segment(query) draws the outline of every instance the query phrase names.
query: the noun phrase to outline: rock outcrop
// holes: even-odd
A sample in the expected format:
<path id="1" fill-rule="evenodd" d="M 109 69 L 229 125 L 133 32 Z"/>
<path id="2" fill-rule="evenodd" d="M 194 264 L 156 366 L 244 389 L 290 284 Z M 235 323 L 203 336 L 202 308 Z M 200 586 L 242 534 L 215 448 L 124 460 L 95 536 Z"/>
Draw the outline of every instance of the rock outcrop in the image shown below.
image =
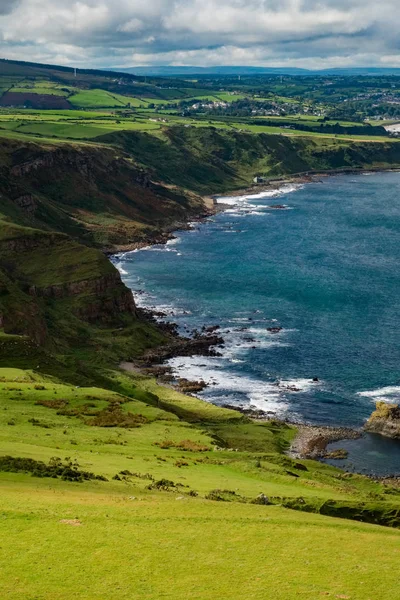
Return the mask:
<path id="1" fill-rule="evenodd" d="M 365 426 L 365 430 L 373 433 L 377 433 L 390 438 L 400 438 L 400 405 L 379 401 L 376 405 L 376 409 L 369 418 Z"/>

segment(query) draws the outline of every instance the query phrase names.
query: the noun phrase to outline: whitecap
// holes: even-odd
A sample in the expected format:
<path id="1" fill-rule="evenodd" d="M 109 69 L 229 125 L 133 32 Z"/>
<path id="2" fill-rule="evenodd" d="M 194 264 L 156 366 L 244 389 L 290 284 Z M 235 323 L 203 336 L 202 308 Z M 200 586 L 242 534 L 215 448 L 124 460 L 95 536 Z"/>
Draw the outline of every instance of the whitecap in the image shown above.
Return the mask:
<path id="1" fill-rule="evenodd" d="M 383 401 L 381 402 L 393 403 L 400 402 L 400 386 L 386 386 L 375 390 L 358 392 L 358 395 L 362 397 L 370 398 L 372 402 Z"/>
<path id="2" fill-rule="evenodd" d="M 278 384 L 280 388 L 284 389 L 286 393 L 309 392 L 316 387 L 320 387 L 323 383 L 320 381 L 315 381 L 312 379 L 299 378 L 297 379 L 283 380 L 279 380 Z"/>
<path id="3" fill-rule="evenodd" d="M 277 197 L 291 193 L 303 188 L 305 186 L 302 184 L 285 184 L 279 188 L 275 190 L 266 191 L 255 194 L 250 194 L 241 196 L 223 197 L 218 197 L 216 200 L 217 204 L 229 205 L 233 206 L 238 207 L 249 205 L 249 201 L 259 199 L 267 199 Z"/>
<path id="4" fill-rule="evenodd" d="M 165 245 L 168 246 L 172 246 L 176 245 L 181 242 L 181 238 L 175 237 L 167 241 Z"/>
<path id="5" fill-rule="evenodd" d="M 225 361 L 220 358 L 209 358 L 193 356 L 185 358 L 179 357 L 170 359 L 168 363 L 172 368 L 175 375 L 179 377 L 184 377 L 190 380 L 203 380 L 209 385 L 208 389 L 201 395 L 206 399 L 220 404 L 225 402 L 248 407 L 258 408 L 264 411 L 273 411 L 282 416 L 287 412 L 289 405 L 285 396 L 276 384 L 255 379 L 235 373 L 226 369 Z"/>
<path id="6" fill-rule="evenodd" d="M 115 266 L 121 275 L 128 275 L 129 273 L 123 269 L 121 261 L 120 263 L 115 264 Z"/>

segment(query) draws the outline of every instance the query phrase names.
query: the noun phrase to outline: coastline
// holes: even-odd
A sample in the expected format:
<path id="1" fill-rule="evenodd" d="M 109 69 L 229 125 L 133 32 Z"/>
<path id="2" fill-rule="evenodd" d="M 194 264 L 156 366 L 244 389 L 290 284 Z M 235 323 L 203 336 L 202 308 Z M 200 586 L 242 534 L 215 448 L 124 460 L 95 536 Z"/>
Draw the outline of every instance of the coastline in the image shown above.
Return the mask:
<path id="1" fill-rule="evenodd" d="M 110 248 L 103 248 L 103 252 L 110 257 L 114 256 L 120 253 L 136 251 L 155 245 L 164 244 L 175 238 L 174 232 L 192 229 L 191 223 L 201 222 L 214 215 L 229 209 L 231 205 L 216 202 L 217 198 L 228 197 L 238 197 L 266 192 L 278 191 L 283 186 L 291 184 L 296 185 L 321 182 L 322 178 L 327 178 L 339 175 L 358 175 L 383 172 L 400 172 L 400 167 L 370 167 L 366 169 L 358 168 L 348 168 L 303 172 L 272 177 L 261 183 L 252 183 L 247 187 L 228 190 L 215 194 L 203 196 L 204 209 L 182 221 L 176 221 L 165 226 L 162 230 L 147 235 L 143 240 L 133 241 L 127 244 L 117 244 Z"/>
<path id="2" fill-rule="evenodd" d="M 390 172 L 398 172 L 400 169 L 393 168 L 387 169 L 375 169 L 370 168 L 363 170 L 357 169 L 297 174 L 274 179 L 262 184 L 254 184 L 247 188 L 206 197 L 206 203 L 207 212 L 190 218 L 190 223 L 178 223 L 170 226 L 161 238 L 136 244 L 134 249 L 144 248 L 154 244 L 162 244 L 176 237 L 173 232 L 191 228 L 191 222 L 200 222 L 216 214 L 232 207 L 228 204 L 219 203 L 215 200 L 225 197 L 237 197 L 278 190 L 289 184 L 302 184 L 320 182 L 322 178 L 340 175 L 360 175 L 369 173 Z M 357 439 L 362 437 L 362 430 L 344 427 L 324 426 L 316 426 L 287 421 L 287 423 L 296 427 L 298 431 L 289 451 L 288 455 L 296 458 L 319 459 L 326 456 L 328 443 L 348 439 Z M 179 377 L 165 376 L 163 361 L 171 357 L 188 356 L 187 352 L 192 353 L 192 338 L 180 338 L 176 343 L 163 348 L 155 349 L 150 360 L 145 364 L 135 363 L 134 368 L 145 374 L 149 375 L 149 361 L 153 370 L 152 375 L 157 377 L 161 385 L 168 385 L 179 391 L 196 396 L 197 391 L 201 391 L 202 387 L 196 390 L 196 386 L 204 382 L 193 381 L 188 383 L 187 389 L 182 389 Z M 257 411 L 240 411 L 250 419 L 256 421 L 267 421 L 277 418 L 265 412 L 257 415 L 252 413 Z M 203 356 L 210 356 L 209 351 L 212 346 L 212 342 L 209 338 L 205 345 L 207 349 L 203 354 L 200 343 L 197 354 Z M 169 327 L 174 327 L 165 314 Z M 161 316 L 154 311 L 154 319 Z M 219 336 L 215 346 L 222 341 Z M 152 311 L 147 310 L 150 316 Z"/>
<path id="3" fill-rule="evenodd" d="M 214 215 L 229 209 L 231 205 L 216 202 L 217 198 L 228 197 L 238 197 L 266 192 L 278 191 L 283 186 L 291 184 L 296 185 L 321 182 L 321 178 L 327 178 L 339 175 L 358 175 L 383 172 L 400 172 L 400 167 L 370 167 L 366 169 L 358 168 L 348 168 L 303 172 L 272 177 L 261 183 L 252 183 L 247 187 L 228 190 L 215 194 L 203 196 L 204 209 L 182 221 L 176 221 L 167 225 L 161 230 L 148 235 L 142 240 L 134 241 L 127 244 L 117 244 L 111 248 L 103 248 L 103 252 L 110 257 L 126 252 L 131 252 L 155 245 L 164 244 L 176 238 L 174 232 L 192 229 L 191 223 L 201 222 Z"/>
<path id="4" fill-rule="evenodd" d="M 344 427 L 334 427 L 322 426 L 302 425 L 291 423 L 297 427 L 297 434 L 290 447 L 288 455 L 294 458 L 313 459 L 318 459 L 326 457 L 328 453 L 326 449 L 329 443 L 349 439 L 359 439 L 362 435 L 362 431 L 356 429 Z"/>

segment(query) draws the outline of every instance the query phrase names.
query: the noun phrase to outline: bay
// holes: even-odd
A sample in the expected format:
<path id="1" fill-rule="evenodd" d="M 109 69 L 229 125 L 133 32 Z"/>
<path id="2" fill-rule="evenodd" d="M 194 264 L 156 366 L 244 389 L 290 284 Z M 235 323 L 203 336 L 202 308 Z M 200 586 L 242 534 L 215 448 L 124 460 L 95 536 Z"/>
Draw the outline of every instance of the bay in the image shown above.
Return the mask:
<path id="1" fill-rule="evenodd" d="M 373 409 L 375 400 L 400 401 L 400 346 L 399 342 L 400 308 L 400 174 L 393 171 L 353 176 L 335 176 L 305 185 L 283 185 L 280 190 L 247 197 L 220 198 L 229 208 L 188 231 L 177 232 L 177 238 L 167 244 L 121 255 L 114 259 L 126 284 L 133 290 L 139 304 L 162 310 L 185 332 L 204 326 L 220 325 L 225 344 L 220 357 L 175 358 L 170 361 L 177 375 L 191 379 L 204 379 L 209 385 L 200 396 L 211 402 L 257 408 L 287 419 L 315 424 L 361 426 Z"/>

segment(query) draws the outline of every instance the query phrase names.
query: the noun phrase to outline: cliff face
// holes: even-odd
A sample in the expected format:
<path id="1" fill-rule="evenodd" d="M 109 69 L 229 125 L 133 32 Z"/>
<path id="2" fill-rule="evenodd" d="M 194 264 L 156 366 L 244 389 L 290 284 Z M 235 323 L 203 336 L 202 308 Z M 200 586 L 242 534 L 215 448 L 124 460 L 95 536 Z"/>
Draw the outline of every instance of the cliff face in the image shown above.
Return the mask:
<path id="1" fill-rule="evenodd" d="M 197 193 L 210 194 L 248 187 L 255 174 L 262 174 L 270 176 L 279 176 L 302 172 L 331 170 L 345 168 L 351 169 L 400 165 L 400 145 L 391 142 L 373 143 L 353 140 L 352 142 L 331 139 L 263 134 L 250 134 L 245 132 L 217 129 L 210 127 L 199 128 L 173 127 L 164 131 L 164 137 L 138 132 L 122 132 L 110 134 L 96 139 L 119 146 L 150 172 L 153 178 L 176 185 L 180 185 Z"/>
<path id="2" fill-rule="evenodd" d="M 165 341 L 167 335 L 138 316 L 131 291 L 122 283 L 119 273 L 99 248 L 112 251 L 145 239 L 157 239 L 164 229 L 202 212 L 203 201 L 193 194 L 180 191 L 177 187 L 154 183 L 145 170 L 137 166 L 119 151 L 100 146 L 44 145 L 3 140 L 0 144 L 0 335 L 25 336 L 33 343 L 52 352 L 106 354 L 116 359 L 138 356 L 145 349 Z"/>
<path id="3" fill-rule="evenodd" d="M 37 228 L 66 233 L 75 239 L 111 251 L 149 237 L 157 237 L 163 229 L 202 211 L 204 207 L 201 199 L 190 192 L 186 193 L 175 186 L 164 186 L 151 180 L 146 170 L 137 166 L 127 155 L 108 147 L 62 145 L 56 146 L 1 140 L 0 145 L 0 166 L 1 212 L 21 224 Z"/>
<path id="4" fill-rule="evenodd" d="M 376 409 L 372 414 L 365 426 L 365 430 L 374 433 L 378 433 L 387 437 L 396 438 L 400 438 L 400 406 L 396 404 L 390 404 L 383 402 L 377 402 Z"/>
<path id="5" fill-rule="evenodd" d="M 55 325 L 59 318 L 71 322 L 71 332 L 79 327 L 79 321 L 100 326 L 117 326 L 137 319 L 137 315 L 134 300 L 131 292 L 122 282 L 118 272 L 100 251 L 82 246 L 64 235 L 43 232 L 26 228 L 14 228 L 5 222 L 1 223 L 3 238 L 0 242 L 0 317 L 1 327 L 6 334 L 26 335 L 41 345 L 51 345 L 55 330 Z"/>

